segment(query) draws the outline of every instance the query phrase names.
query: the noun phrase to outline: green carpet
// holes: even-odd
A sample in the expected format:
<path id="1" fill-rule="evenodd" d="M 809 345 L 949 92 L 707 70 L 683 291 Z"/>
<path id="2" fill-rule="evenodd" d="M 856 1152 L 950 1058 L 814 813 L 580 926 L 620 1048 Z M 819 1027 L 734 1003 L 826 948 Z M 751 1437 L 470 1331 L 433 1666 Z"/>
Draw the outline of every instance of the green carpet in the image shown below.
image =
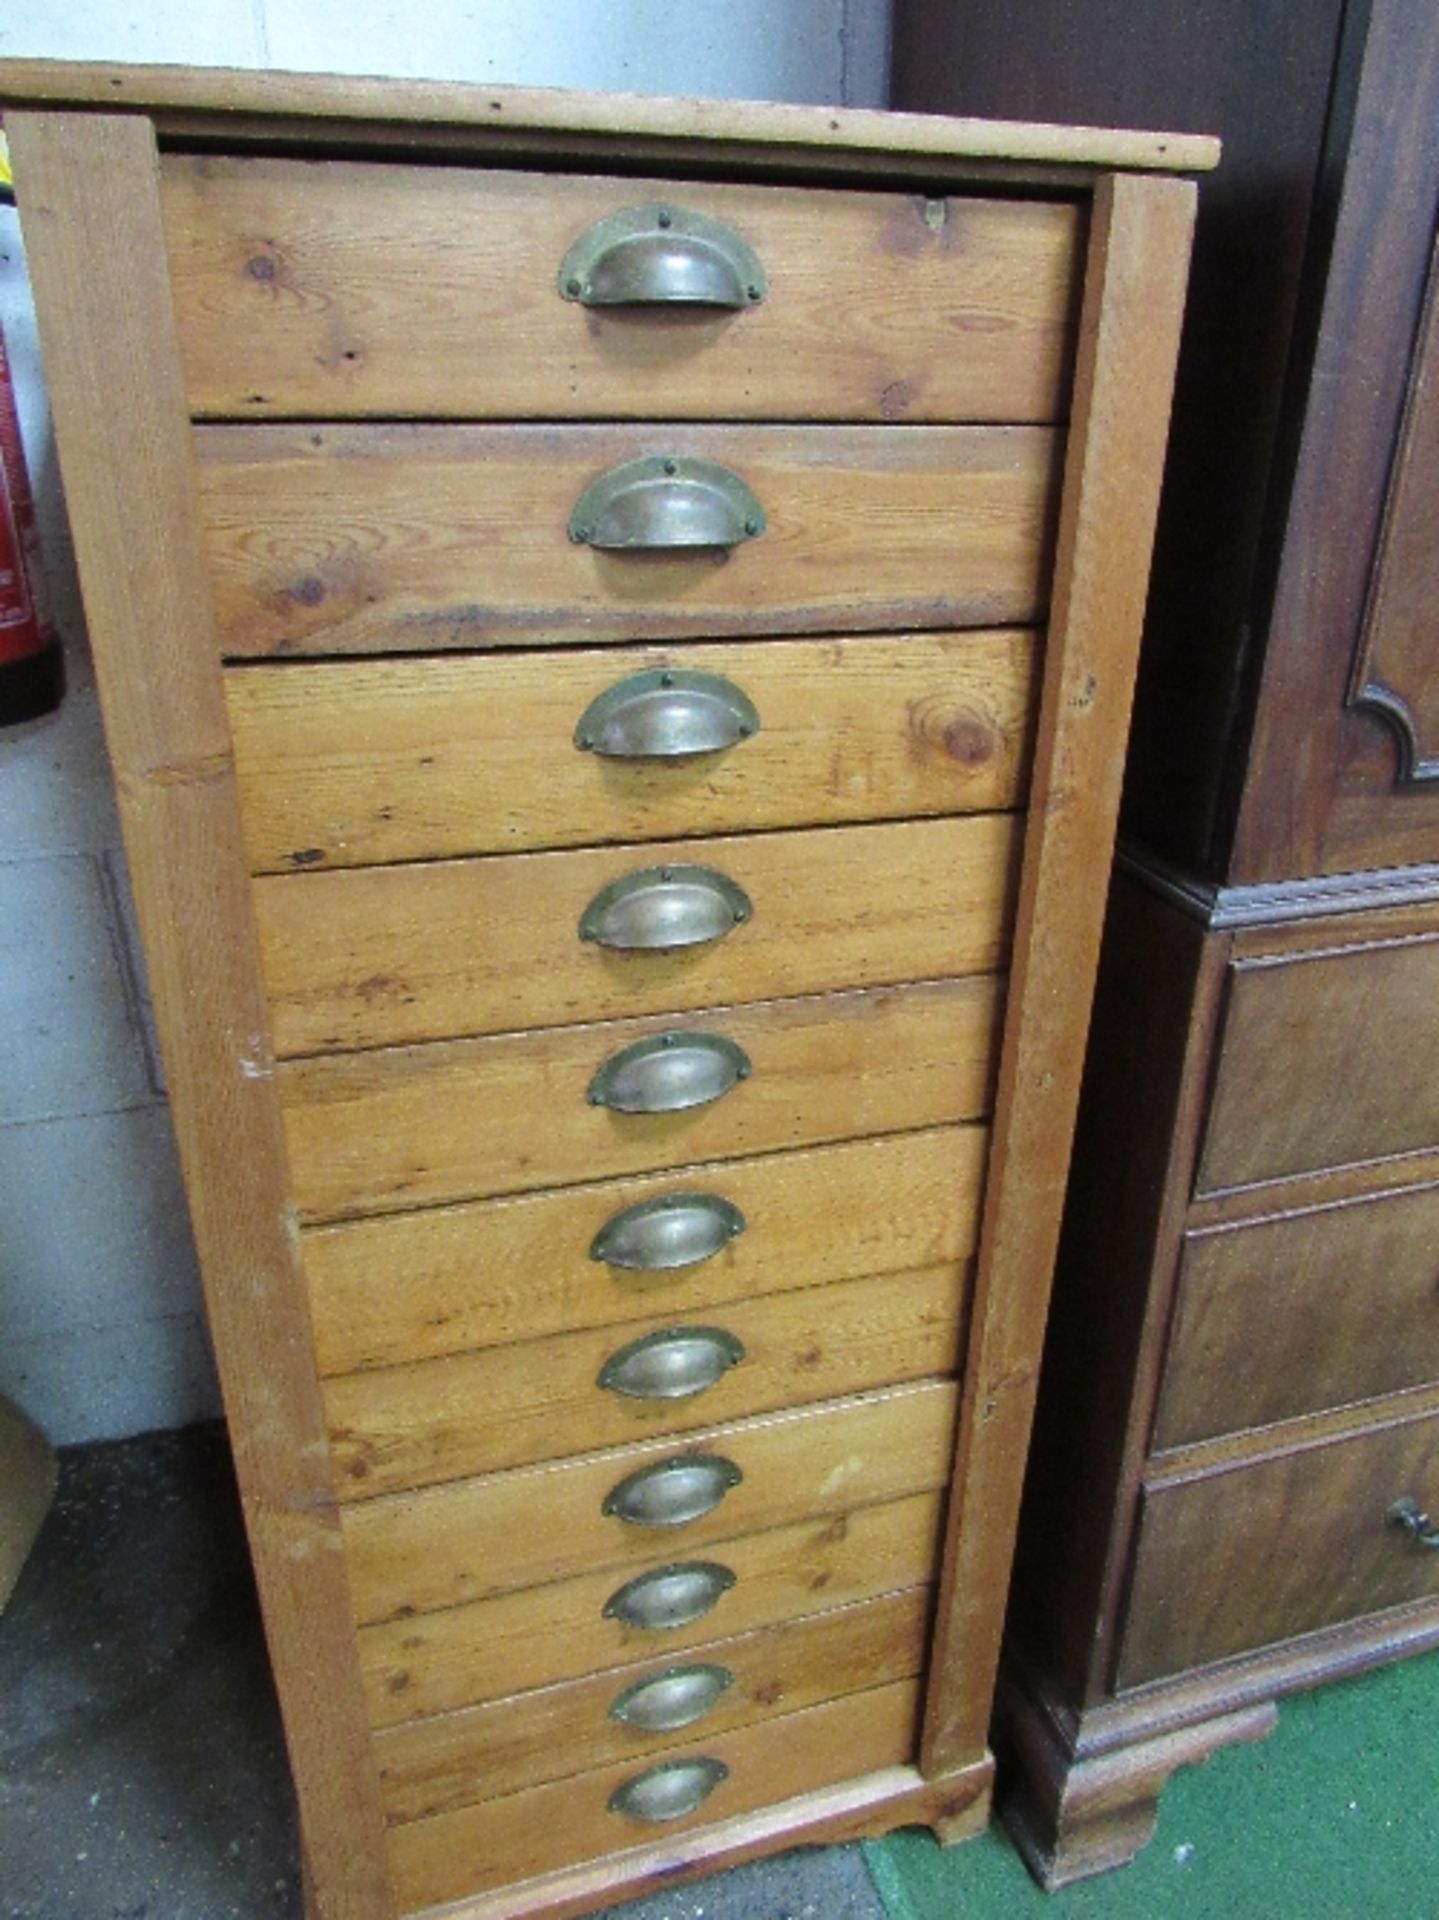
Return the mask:
<path id="1" fill-rule="evenodd" d="M 1439 1653 L 1280 1702 L 1278 1728 L 1264 1743 L 1223 1750 L 1204 1765 L 1179 1771 L 1162 1792 L 1156 1837 L 1131 1865 L 1048 1895 L 1038 1889 L 998 1827 L 975 1841 L 944 1852 L 926 1831 L 906 1831 L 865 1846 L 865 1858 L 891 1920 L 1168 1920 L 1435 1920 L 1439 1915 Z"/>

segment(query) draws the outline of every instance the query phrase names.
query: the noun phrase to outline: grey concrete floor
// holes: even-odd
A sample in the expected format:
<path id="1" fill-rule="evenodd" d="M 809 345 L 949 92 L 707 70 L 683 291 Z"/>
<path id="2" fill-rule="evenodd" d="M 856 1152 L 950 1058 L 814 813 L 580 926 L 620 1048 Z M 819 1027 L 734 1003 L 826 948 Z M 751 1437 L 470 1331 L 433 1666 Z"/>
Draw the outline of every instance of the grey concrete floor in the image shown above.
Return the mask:
<path id="1" fill-rule="evenodd" d="M 58 1498 L 0 1626 L 0 1920 L 300 1920 L 293 1803 L 224 1434 L 214 1426 L 71 1451 L 64 1457 Z M 611 1910 L 617 1920 L 886 1920 L 857 1848 L 801 1850 Z"/>

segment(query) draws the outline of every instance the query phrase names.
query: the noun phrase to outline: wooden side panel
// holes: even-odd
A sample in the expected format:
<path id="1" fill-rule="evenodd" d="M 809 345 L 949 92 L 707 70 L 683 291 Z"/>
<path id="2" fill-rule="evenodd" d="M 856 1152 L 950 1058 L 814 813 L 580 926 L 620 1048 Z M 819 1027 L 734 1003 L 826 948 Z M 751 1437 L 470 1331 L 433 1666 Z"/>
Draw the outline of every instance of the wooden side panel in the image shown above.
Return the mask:
<path id="1" fill-rule="evenodd" d="M 199 414 L 250 417 L 583 417 L 1051 421 L 1062 416 L 1083 210 L 1074 206 L 680 181 L 410 167 L 172 154 L 162 176 L 172 276 L 191 407 Z M 726 223 L 756 251 L 770 283 L 764 299 L 738 311 L 680 306 L 591 308 L 562 298 L 556 275 L 569 248 L 595 223 L 621 210 L 657 203 Z"/>
<path id="2" fill-rule="evenodd" d="M 685 842 L 262 878 L 256 882 L 256 904 L 276 1052 L 285 1057 L 604 1020 L 994 971 L 1004 963 L 1019 834 L 1013 815 L 981 815 L 961 819 L 727 838 L 697 848 Z M 666 867 L 703 869 L 711 888 L 730 882 L 748 903 L 727 911 L 718 937 L 666 951 L 618 949 L 581 937 L 582 917 L 607 888 L 638 874 L 654 885 Z"/>
<path id="3" fill-rule="evenodd" d="M 1038 1365 L 1081 1075 L 1178 345 L 1195 198 L 1192 185 L 1118 177 L 1100 182 L 1094 209 L 1071 438 L 1065 476 L 1048 647 L 975 1299 L 974 1335 L 960 1422 L 950 1540 L 939 1606 L 923 1744 L 926 1771 L 962 1766 L 982 1748 L 992 1693 Z"/>
<path id="4" fill-rule="evenodd" d="M 597 1568 L 613 1568 L 621 1579 L 713 1541 L 927 1489 L 941 1483 L 954 1417 L 955 1391 L 948 1383 L 929 1383 L 703 1430 L 680 1444 L 659 1440 L 398 1496 L 351 1504 L 343 1517 L 357 1616 L 363 1622 L 438 1609 Z M 602 1502 L 619 1480 L 648 1464 L 697 1450 L 720 1453 L 742 1474 L 713 1511 L 678 1528 L 657 1530 L 602 1513 Z"/>
<path id="5" fill-rule="evenodd" d="M 229 670 L 226 687 L 251 862 L 259 870 L 284 871 L 620 841 L 1005 809 L 1018 802 L 1027 776 L 1035 638 L 1026 631 L 1002 631 L 672 647 L 630 647 L 530 653 L 253 665 Z M 576 750 L 575 729 L 592 700 L 626 676 L 668 667 L 725 676 L 751 699 L 760 716 L 760 731 L 731 750 L 683 761 L 622 760 Z"/>
<path id="6" fill-rule="evenodd" d="M 1045 603 L 1060 436 L 1046 428 L 666 426 L 656 427 L 213 426 L 196 429 L 201 507 L 222 652 L 232 656 L 397 652 L 619 639 L 1031 623 Z M 656 453 L 716 462 L 739 474 L 760 500 L 767 528 L 734 548 L 603 552 L 568 538 L 569 517 L 588 486 L 615 465 Z"/>
<path id="7" fill-rule="evenodd" d="M 1200 1193 L 1358 1161 L 1371 1161 L 1439 1144 L 1439 1026 L 1433 1015 L 1439 980 L 1439 933 L 1424 937 L 1239 961 L 1233 971 L 1210 1118 L 1196 1184 Z"/>
<path id="8" fill-rule="evenodd" d="M 609 1796 L 638 1769 L 614 1764 L 573 1781 L 561 1781 L 394 1828 L 389 1845 L 397 1890 L 402 1907 L 422 1907 L 487 1887 L 501 1886 L 567 1864 L 639 1844 L 656 1831 L 608 1810 Z M 918 1690 L 913 1681 L 879 1687 L 749 1728 L 720 1735 L 698 1749 L 725 1764 L 728 1774 L 696 1814 L 663 1829 L 682 1835 L 696 1827 L 908 1759 L 912 1751 Z M 666 1749 L 653 1759 L 689 1757 L 697 1750 L 694 1740 Z"/>
<path id="9" fill-rule="evenodd" d="M 387 1810 L 393 1821 L 413 1820 L 617 1762 L 638 1768 L 676 1742 L 676 1732 L 649 1732 L 611 1717 L 610 1708 L 628 1688 L 664 1674 L 674 1666 L 657 1647 L 654 1660 L 639 1669 L 595 1673 L 584 1679 L 381 1730 L 376 1743 Z M 699 1647 L 682 1663 L 721 1666 L 731 1677 L 722 1695 L 684 1737 L 704 1747 L 724 1732 L 918 1675 L 923 1665 L 929 1598 L 926 1587 L 911 1587 L 873 1600 Z"/>
<path id="10" fill-rule="evenodd" d="M 1406 1496 L 1431 1509 L 1439 1479 L 1439 1415 L 1375 1427 L 1345 1438 L 1153 1488 L 1146 1497 L 1118 1676 L 1120 1687 L 1133 1686 L 1408 1601 L 1439 1595 L 1439 1557 L 1386 1519 L 1391 1505 Z"/>
<path id="11" fill-rule="evenodd" d="M 1439 1265 L 1439 1190 L 1431 1187 L 1408 1193 L 1394 1193 L 1187 1237 L 1168 1364 L 1156 1421 L 1155 1445 L 1168 1447 L 1424 1384 L 1439 1375 L 1437 1269 Z"/>
<path id="12" fill-rule="evenodd" d="M 277 1073 L 301 1215 L 318 1220 L 554 1186 L 582 1176 L 593 1179 L 975 1119 L 988 1110 L 1000 982 L 981 978 L 708 1011 L 688 1026 L 732 1039 L 748 1054 L 754 1072 L 714 1103 L 668 1114 L 622 1114 L 586 1103 L 591 1076 L 616 1052 L 674 1023 L 636 1021 L 284 1063 Z"/>
<path id="13" fill-rule="evenodd" d="M 606 1362 L 635 1340 L 682 1325 L 659 1304 L 646 1320 L 333 1379 L 324 1392 L 341 1495 L 359 1498 L 517 1466 L 658 1434 L 678 1434 L 728 1419 L 954 1372 L 959 1363 L 968 1272 L 957 1266 L 875 1277 L 733 1303 L 717 1319 L 717 1326 L 740 1343 L 744 1356 L 704 1392 L 680 1399 L 643 1399 L 604 1389 L 597 1382 Z"/>
<path id="14" fill-rule="evenodd" d="M 134 887 L 253 1555 L 305 1821 L 316 1912 L 327 1920 L 380 1920 L 391 1912 L 378 1790 L 369 1746 L 269 1043 L 220 675 L 200 548 L 189 438 L 172 315 L 164 295 L 154 133 L 145 119 L 10 113 L 5 122 L 26 207 L 25 231 L 69 507 Z"/>
<path id="15" fill-rule="evenodd" d="M 625 1576 L 604 1570 L 546 1584 L 541 1607 L 532 1588 L 362 1628 L 359 1636 L 372 1718 L 380 1727 L 602 1670 L 677 1657 L 715 1638 L 787 1622 L 822 1607 L 843 1607 L 924 1581 L 932 1570 L 943 1499 L 938 1487 L 839 1514 L 828 1514 L 705 1546 L 703 1554 L 735 1574 L 735 1582 L 703 1617 L 685 1626 L 647 1631 L 605 1616 L 605 1606 Z"/>
<path id="16" fill-rule="evenodd" d="M 672 1318 L 707 1313 L 761 1293 L 965 1261 L 973 1251 L 987 1134 L 973 1124 L 778 1154 L 618 1182 L 310 1229 L 302 1240 L 321 1371 L 331 1374 L 408 1362 L 629 1319 L 646 1310 Z M 694 1267 L 651 1273 L 622 1270 L 589 1257 L 592 1239 L 616 1212 L 679 1190 L 710 1193 L 740 1209 L 746 1227 L 719 1253 Z"/>

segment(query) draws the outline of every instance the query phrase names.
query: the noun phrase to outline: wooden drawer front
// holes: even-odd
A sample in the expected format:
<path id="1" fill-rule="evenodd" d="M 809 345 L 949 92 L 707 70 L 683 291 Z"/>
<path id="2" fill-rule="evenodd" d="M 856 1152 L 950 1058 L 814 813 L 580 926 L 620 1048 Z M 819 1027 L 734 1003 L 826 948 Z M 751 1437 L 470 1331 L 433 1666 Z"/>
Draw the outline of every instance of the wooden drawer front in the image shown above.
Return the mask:
<path id="1" fill-rule="evenodd" d="M 717 1638 L 797 1619 L 821 1606 L 839 1608 L 931 1579 L 943 1501 L 936 1490 L 706 1545 L 702 1557 L 720 1563 L 734 1580 L 707 1612 L 680 1626 L 645 1629 L 606 1614 L 605 1607 L 628 1574 L 609 1571 L 582 1574 L 546 1584 L 541 1605 L 534 1589 L 525 1589 L 425 1614 L 364 1626 L 358 1638 L 371 1719 L 377 1727 L 435 1714 L 605 1669 L 673 1662 Z M 683 1563 L 689 1550 L 676 1544 L 670 1559 Z"/>
<path id="2" fill-rule="evenodd" d="M 635 1021 L 284 1063 L 278 1073 L 297 1205 L 305 1219 L 326 1219 L 548 1187 L 851 1138 L 926 1128 L 981 1117 L 990 1103 L 1001 987 L 993 977 L 710 1010 L 686 1025 L 732 1039 L 752 1062 L 752 1074 L 712 1104 L 664 1114 L 617 1113 L 587 1104 L 586 1091 L 597 1070 L 623 1048 L 673 1028 L 674 1022 Z"/>
<path id="3" fill-rule="evenodd" d="M 190 404 L 198 414 L 427 417 L 631 416 L 1040 421 L 1061 417 L 1083 214 L 1074 206 L 720 184 L 167 154 L 161 169 L 171 274 Z M 593 224 L 619 211 L 658 202 L 727 223 L 757 252 L 769 284 L 765 299 L 736 311 L 690 306 L 588 308 L 561 296 L 557 275 L 569 249 Z"/>
<path id="4" fill-rule="evenodd" d="M 1003 962 L 1020 836 L 1016 815 L 981 815 L 958 819 L 685 842 L 260 878 L 255 893 L 275 1050 L 281 1057 L 445 1039 L 991 971 Z M 582 917 L 608 890 L 638 875 L 661 885 L 668 869 L 671 887 L 696 886 L 684 876 L 697 874 L 723 919 L 720 935 L 666 951 L 627 950 L 582 937 Z"/>
<path id="5" fill-rule="evenodd" d="M 988 1131 L 972 1124 L 693 1168 L 682 1175 L 664 1175 L 309 1229 L 304 1236 L 305 1265 L 320 1368 L 325 1375 L 399 1364 L 629 1320 L 645 1312 L 676 1319 L 758 1295 L 887 1272 L 960 1265 L 974 1250 Z M 690 1266 L 654 1271 L 628 1270 L 589 1256 L 599 1230 L 625 1210 L 681 1193 L 703 1193 L 739 1210 L 745 1228 L 717 1253 Z"/>
<path id="6" fill-rule="evenodd" d="M 1035 643 L 1031 633 L 1011 631 L 683 647 L 258 665 L 229 669 L 226 686 L 250 859 L 257 871 L 285 871 L 677 836 L 1004 809 L 1022 794 L 1028 754 Z M 753 701 L 760 730 L 730 749 L 670 760 L 614 758 L 576 748 L 575 729 L 593 700 L 629 676 L 666 669 L 723 676 Z"/>
<path id="7" fill-rule="evenodd" d="M 1439 1143 L 1439 1023 L 1432 1017 L 1439 997 L 1439 935 L 1389 944 L 1243 964 L 1235 968 L 1211 1113 L 1198 1184 L 1205 1191 L 1420 1149 Z"/>
<path id="8" fill-rule="evenodd" d="M 678 1663 L 662 1655 L 640 1667 L 609 1672 L 379 1731 L 376 1750 L 387 1813 L 393 1821 L 411 1820 L 615 1763 L 638 1765 L 680 1740 L 704 1744 L 727 1731 L 869 1688 L 914 1678 L 922 1669 L 930 1591 L 922 1586 L 757 1632 L 700 1646 Z M 679 1731 L 647 1731 L 611 1716 L 610 1708 L 626 1691 L 672 1672 L 676 1665 L 721 1667 L 732 1678 L 704 1716 Z"/>
<path id="9" fill-rule="evenodd" d="M 1439 1375 L 1439 1190 L 1431 1188 L 1405 1194 L 1388 1194 L 1244 1227 L 1188 1236 L 1183 1260 L 1178 1305 L 1157 1421 L 1156 1444 L 1166 1447 L 1424 1384 Z"/>
<path id="10" fill-rule="evenodd" d="M 203 427 L 196 430 L 199 495 L 222 651 L 231 656 L 419 651 L 588 640 L 1028 623 L 1044 605 L 1062 436 L 1046 428 L 681 427 Z M 732 550 L 699 547 L 673 552 L 601 552 L 568 538 L 569 517 L 587 486 L 615 465 L 653 454 L 703 458 L 735 471 L 758 495 L 768 526 Z"/>
<path id="11" fill-rule="evenodd" d="M 620 1764 L 395 1827 L 388 1842 L 394 1891 L 401 1912 L 454 1899 L 671 1834 L 682 1835 L 704 1825 L 887 1766 L 906 1764 L 912 1756 L 919 1699 L 918 1682 L 907 1681 L 875 1688 L 704 1741 L 689 1740 L 652 1755 L 646 1764 L 705 1756 L 719 1761 L 729 1773 L 694 1815 L 659 1826 L 641 1824 L 608 1810 L 610 1794 L 644 1768 Z"/>
<path id="12" fill-rule="evenodd" d="M 1439 1555 L 1417 1544 L 1385 1518 L 1392 1503 L 1404 1496 L 1439 1505 L 1439 1415 L 1432 1415 L 1149 1490 L 1144 1504 L 1133 1587 L 1120 1664 L 1119 1685 L 1132 1686 L 1399 1604 L 1439 1594 Z"/>
<path id="13" fill-rule="evenodd" d="M 703 1430 L 679 1442 L 662 1440 L 347 1506 L 343 1524 L 354 1605 L 360 1622 L 440 1608 L 598 1568 L 641 1570 L 693 1556 L 696 1545 L 939 1486 L 947 1476 L 956 1390 L 936 1382 Z M 682 1526 L 635 1525 L 602 1512 L 602 1503 L 621 1479 L 655 1461 L 707 1452 L 720 1454 L 744 1475 L 711 1512 Z"/>
<path id="14" fill-rule="evenodd" d="M 682 1398 L 638 1398 L 599 1385 L 600 1370 L 635 1341 L 686 1325 L 657 1315 L 616 1326 L 349 1375 L 326 1382 L 324 1400 L 341 1498 L 366 1497 L 526 1464 L 660 1433 L 676 1434 L 724 1420 L 955 1371 L 958 1362 L 969 1271 L 959 1264 L 845 1282 L 733 1303 L 713 1318 L 713 1329 L 737 1341 L 744 1355 L 707 1389 Z"/>

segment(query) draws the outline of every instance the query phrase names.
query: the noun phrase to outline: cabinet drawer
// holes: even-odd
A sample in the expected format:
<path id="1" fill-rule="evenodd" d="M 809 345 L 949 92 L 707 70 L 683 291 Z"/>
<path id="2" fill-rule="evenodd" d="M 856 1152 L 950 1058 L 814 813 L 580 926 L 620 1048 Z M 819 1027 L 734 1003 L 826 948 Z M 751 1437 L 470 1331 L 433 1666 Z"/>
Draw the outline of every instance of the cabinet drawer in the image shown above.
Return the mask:
<path id="1" fill-rule="evenodd" d="M 1409 1601 L 1439 1595 L 1439 1554 L 1418 1544 L 1386 1518 L 1393 1503 L 1406 1495 L 1439 1508 L 1439 1415 L 1430 1415 L 1152 1488 L 1144 1500 L 1134 1578 L 1119 1670 L 1119 1685 L 1129 1687 Z"/>
<path id="2" fill-rule="evenodd" d="M 296 1200 L 303 1218 L 320 1220 L 535 1189 L 975 1119 L 989 1108 L 996 1055 L 1001 983 L 988 975 L 970 979 L 709 1010 L 680 1024 L 742 1047 L 753 1070 L 720 1098 L 678 1112 L 622 1113 L 588 1103 L 587 1093 L 597 1072 L 626 1049 L 675 1030 L 675 1022 L 631 1021 L 287 1062 L 277 1070 Z"/>
<path id="3" fill-rule="evenodd" d="M 610 842 L 1004 809 L 1022 794 L 1028 754 L 1036 643 L 1030 632 L 1003 631 L 655 648 L 254 665 L 228 670 L 226 688 L 250 861 L 261 872 L 358 865 Z M 722 677 L 753 705 L 759 730 L 726 747 L 667 758 L 581 750 L 576 731 L 592 703 L 627 680 L 649 675 L 649 710 L 663 700 L 652 680 L 667 669 L 685 683 L 671 700 L 693 703 L 690 676 Z"/>
<path id="4" fill-rule="evenodd" d="M 1439 1189 L 1380 1196 L 1238 1228 L 1190 1235 L 1185 1243 L 1176 1316 L 1157 1420 L 1156 1443 L 1170 1446 L 1424 1384 L 1439 1375 Z"/>
<path id="5" fill-rule="evenodd" d="M 727 1774 L 693 1815 L 653 1826 L 609 1810 L 610 1796 L 643 1769 L 621 1764 L 392 1828 L 388 1842 L 394 1890 L 401 1911 L 424 1907 L 673 1834 L 681 1836 L 700 1826 L 884 1767 L 905 1764 L 912 1756 L 919 1699 L 918 1682 L 907 1681 L 866 1691 L 698 1743 L 694 1741 L 661 1750 L 647 1764 L 704 1757 L 720 1762 Z"/>
<path id="6" fill-rule="evenodd" d="M 398 652 L 578 641 L 1032 623 L 1045 605 L 1062 436 L 1047 428 L 693 426 L 664 423 L 649 427 L 213 426 L 196 429 L 198 495 L 222 652 L 231 656 Z M 759 500 L 765 530 L 737 545 L 611 552 L 573 541 L 567 529 L 582 493 L 613 468 L 652 455 L 707 461 L 736 474 Z"/>
<path id="7" fill-rule="evenodd" d="M 626 1320 L 646 1311 L 675 1319 L 768 1293 L 870 1275 L 959 1264 L 973 1252 L 987 1145 L 987 1130 L 972 1124 L 691 1168 L 682 1176 L 664 1175 L 309 1229 L 303 1239 L 308 1292 L 322 1375 L 394 1365 Z M 744 1226 L 706 1258 L 701 1238 L 679 1247 L 669 1240 L 655 1258 L 693 1257 L 691 1265 L 623 1267 L 590 1252 L 599 1234 L 613 1223 L 686 1194 L 736 1210 Z"/>
<path id="8" fill-rule="evenodd" d="M 638 1766 L 679 1740 L 703 1744 L 728 1731 L 870 1688 L 912 1678 L 921 1672 L 930 1590 L 920 1586 L 750 1634 L 700 1645 L 678 1660 L 657 1656 L 640 1666 L 609 1672 L 379 1731 L 375 1741 L 386 1810 L 393 1821 L 411 1820 L 615 1763 Z M 656 1684 L 684 1672 L 694 1699 L 695 1718 L 646 1730 L 646 1711 L 664 1721 L 664 1705 L 655 1705 Z M 636 1700 L 634 1721 L 611 1713 L 627 1699 Z M 696 1711 L 711 1688 L 712 1704 Z"/>
<path id="9" fill-rule="evenodd" d="M 1369 1161 L 1439 1144 L 1439 1024 L 1432 1015 L 1439 993 L 1439 935 L 1337 951 L 1303 952 L 1243 963 L 1235 967 L 1198 1187 L 1202 1192 L 1349 1163 Z"/>
<path id="10" fill-rule="evenodd" d="M 261 878 L 254 884 L 275 1051 L 282 1057 L 437 1040 L 993 971 L 1003 962 L 1020 837 L 1017 815 L 981 815 L 958 819 L 626 847 Z"/>
<path id="11" fill-rule="evenodd" d="M 347 1505 L 343 1525 L 354 1605 L 360 1622 L 447 1606 L 597 1568 L 627 1570 L 619 1578 L 680 1558 L 691 1559 L 694 1546 L 942 1485 L 948 1471 L 956 1391 L 946 1383 L 931 1383 L 712 1428 L 677 1441 L 652 1441 L 555 1463 Z M 602 1509 L 627 1476 L 672 1458 L 719 1455 L 740 1473 L 712 1509 L 682 1525 L 634 1524 Z"/>
<path id="12" fill-rule="evenodd" d="M 952 1266 L 879 1276 L 732 1303 L 707 1322 L 677 1322 L 653 1310 L 646 1320 L 331 1379 L 323 1389 L 340 1497 L 365 1497 L 508 1468 L 662 1433 L 676 1435 L 723 1420 L 953 1372 L 959 1363 L 968 1269 Z M 602 1384 L 601 1373 L 642 1341 L 673 1345 L 679 1335 L 725 1371 L 707 1387 L 671 1397 L 624 1393 Z"/>
<path id="13" fill-rule="evenodd" d="M 721 1578 L 697 1612 L 661 1627 L 627 1621 L 610 1604 L 631 1576 L 606 1570 L 546 1583 L 541 1603 L 531 1588 L 364 1627 L 359 1634 L 360 1657 L 372 1723 L 382 1727 L 609 1668 L 672 1661 L 715 1639 L 795 1619 L 822 1607 L 841 1607 L 931 1580 L 941 1515 L 941 1494 L 928 1491 L 706 1545 L 697 1557 L 678 1543 L 656 1569 L 700 1559 L 721 1568 Z"/>
<path id="14" fill-rule="evenodd" d="M 1061 417 L 1083 214 L 1077 206 L 658 180 L 168 154 L 161 168 L 170 271 L 190 405 L 200 415 L 424 417 L 630 416 L 1040 421 Z M 669 240 L 654 223 L 628 243 L 648 258 L 636 287 L 681 290 L 706 266 L 708 290 L 740 299 L 739 309 L 664 300 L 589 307 L 563 295 L 559 274 L 570 248 L 596 224 L 626 209 L 665 205 Z M 753 301 L 748 263 L 726 238 L 687 234 L 689 212 L 725 224 L 756 257 L 768 288 Z"/>

